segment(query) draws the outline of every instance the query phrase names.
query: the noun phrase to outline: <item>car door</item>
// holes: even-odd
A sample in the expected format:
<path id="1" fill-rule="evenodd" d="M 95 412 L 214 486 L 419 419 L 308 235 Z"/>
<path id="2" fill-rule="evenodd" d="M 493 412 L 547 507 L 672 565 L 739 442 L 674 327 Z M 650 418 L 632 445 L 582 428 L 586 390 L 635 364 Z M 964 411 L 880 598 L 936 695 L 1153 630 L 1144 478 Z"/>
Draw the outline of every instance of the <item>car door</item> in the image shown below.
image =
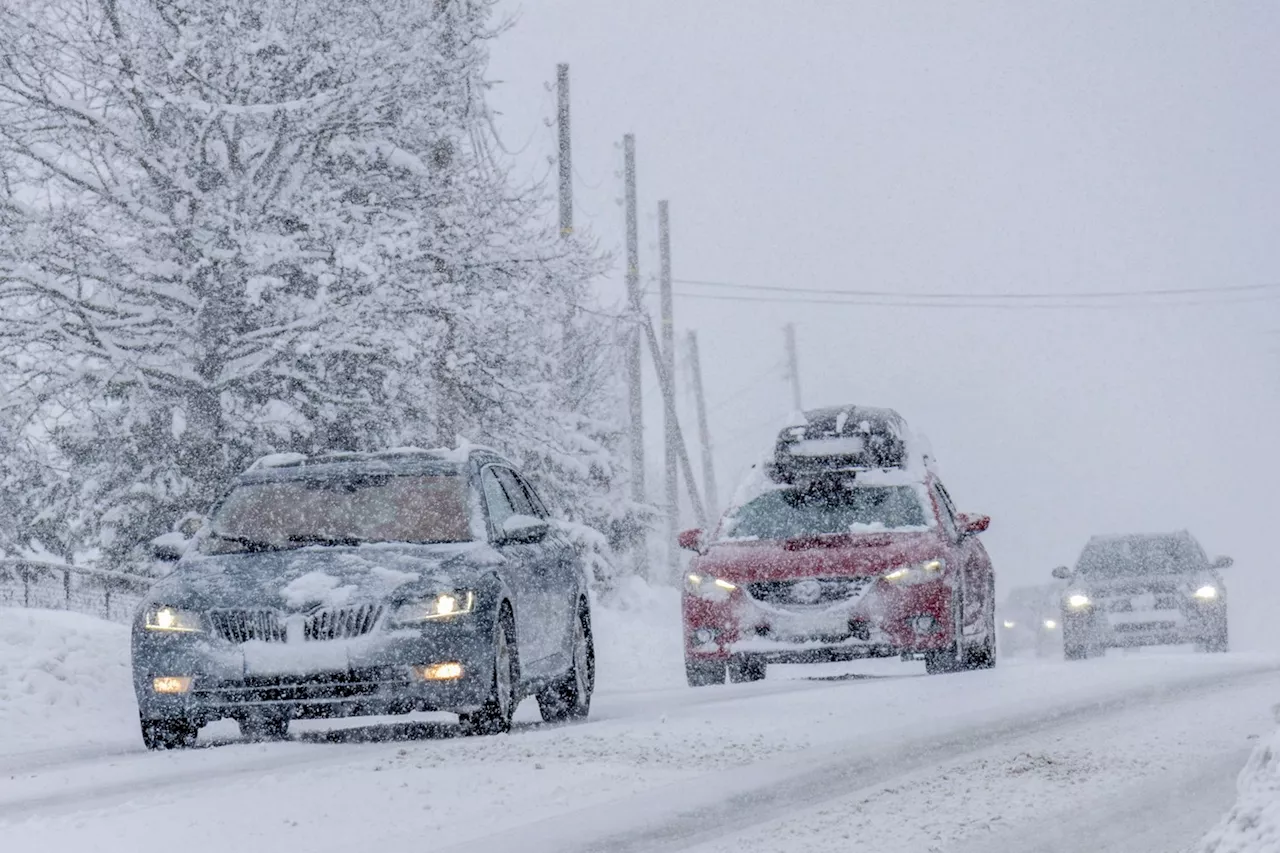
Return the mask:
<path id="1" fill-rule="evenodd" d="M 962 632 L 968 642 L 985 634 L 994 612 L 994 579 L 988 555 L 975 535 L 965 533 L 960 526 L 959 514 L 945 486 L 939 481 L 934 481 L 933 486 L 943 527 L 952 542 L 957 563 L 960 567 L 961 600 L 964 608 L 961 619 Z"/>
<path id="2" fill-rule="evenodd" d="M 538 677 L 550 673 L 555 662 L 549 659 L 555 654 L 555 632 L 547 629 L 551 620 L 541 565 L 544 560 L 544 550 L 539 543 L 506 541 L 501 533 L 503 524 L 514 515 L 533 515 L 533 508 L 505 465 L 490 464 L 481 471 L 481 483 L 489 513 L 492 542 L 507 561 L 505 576 L 508 585 L 516 595 L 516 624 L 518 649 L 522 674 L 527 677 Z"/>
<path id="3" fill-rule="evenodd" d="M 579 596 L 586 581 L 580 571 L 576 554 L 571 544 L 562 532 L 550 525 L 546 538 L 537 544 L 541 551 L 538 564 L 539 588 L 544 596 L 548 622 L 546 627 L 553 656 L 561 660 L 558 669 L 567 669 L 572 652 L 572 634 Z M 550 524 L 551 519 L 545 505 L 527 480 L 512 470 L 510 474 L 514 487 L 519 489 L 527 501 L 530 513 Z"/>
<path id="4" fill-rule="evenodd" d="M 536 559 L 533 549 L 526 543 L 504 541 L 501 533 L 503 525 L 517 511 L 498 475 L 501 466 L 487 465 L 480 472 L 480 483 L 488 518 L 490 541 L 505 559 L 504 577 L 516 600 L 514 608 L 515 614 L 517 647 L 522 671 L 524 675 L 538 675 L 540 670 L 540 660 L 546 656 L 547 649 L 539 644 L 542 634 L 539 627 L 541 618 L 534 573 L 528 568 Z"/>

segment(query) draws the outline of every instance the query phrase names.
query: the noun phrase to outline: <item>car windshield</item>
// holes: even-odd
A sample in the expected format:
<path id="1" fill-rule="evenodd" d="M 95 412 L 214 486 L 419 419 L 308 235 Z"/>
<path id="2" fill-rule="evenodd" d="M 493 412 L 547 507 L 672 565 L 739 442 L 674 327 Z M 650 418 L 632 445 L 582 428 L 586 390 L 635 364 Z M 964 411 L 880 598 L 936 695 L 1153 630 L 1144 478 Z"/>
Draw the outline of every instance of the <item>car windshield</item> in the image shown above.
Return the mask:
<path id="1" fill-rule="evenodd" d="M 916 488 L 910 485 L 892 486 L 863 486 L 840 483 L 769 491 L 738 508 L 725 520 L 720 539 L 759 539 L 780 540 L 804 537 L 878 531 L 922 530 L 928 528 L 930 517 Z"/>
<path id="2" fill-rule="evenodd" d="M 1188 540 L 1176 537 L 1133 537 L 1089 543 L 1082 554 L 1076 572 L 1084 576 L 1105 578 L 1144 575 L 1191 573 L 1204 568 L 1204 559 L 1194 544 Z"/>
<path id="3" fill-rule="evenodd" d="M 429 543 L 466 541 L 471 538 L 464 477 L 449 474 L 411 475 L 363 474 L 355 476 L 297 479 L 243 484 L 235 488 L 219 507 L 211 522 L 212 535 L 206 544 L 206 552 L 223 553 L 246 550 L 290 548 L 316 544 L 357 544 L 367 542 L 396 542 Z"/>

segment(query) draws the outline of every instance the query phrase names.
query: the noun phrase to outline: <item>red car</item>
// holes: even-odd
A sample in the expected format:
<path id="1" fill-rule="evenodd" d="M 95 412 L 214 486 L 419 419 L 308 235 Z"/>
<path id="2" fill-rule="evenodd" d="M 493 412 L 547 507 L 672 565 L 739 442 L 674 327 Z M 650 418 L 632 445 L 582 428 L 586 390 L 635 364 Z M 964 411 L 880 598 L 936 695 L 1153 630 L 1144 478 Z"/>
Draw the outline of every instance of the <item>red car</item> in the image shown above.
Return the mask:
<path id="1" fill-rule="evenodd" d="M 683 603 L 686 672 L 691 687 L 723 683 L 726 671 L 734 682 L 763 679 L 767 663 L 821 662 L 922 654 L 929 674 L 995 666 L 994 575 L 991 560 L 976 535 L 989 527 L 988 516 L 958 514 L 926 455 L 914 450 L 904 421 L 891 410 L 842 407 L 805 412 L 806 423 L 783 430 L 766 476 L 744 489 L 710 536 L 693 529 L 680 534 L 680 546 L 698 552 L 688 568 Z"/>

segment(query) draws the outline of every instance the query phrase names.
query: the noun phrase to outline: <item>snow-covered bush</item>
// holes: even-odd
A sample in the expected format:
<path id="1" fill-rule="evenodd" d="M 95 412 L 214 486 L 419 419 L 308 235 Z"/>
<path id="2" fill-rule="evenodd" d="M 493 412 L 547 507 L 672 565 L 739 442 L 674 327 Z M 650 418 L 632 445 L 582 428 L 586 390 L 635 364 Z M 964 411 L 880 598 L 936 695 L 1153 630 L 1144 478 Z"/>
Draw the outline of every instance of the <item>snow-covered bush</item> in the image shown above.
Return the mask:
<path id="1" fill-rule="evenodd" d="M 110 566 L 136 561 L 140 546 L 192 509 L 206 507 L 227 477 L 266 452 L 450 443 L 461 433 L 517 456 L 601 556 L 636 527 L 618 465 L 617 392 L 609 329 L 587 307 L 589 281 L 603 270 L 602 256 L 588 238 L 561 239 L 549 222 L 544 188 L 515 186 L 498 156 L 485 101 L 487 46 L 500 30 L 492 21 L 493 0 L 92 0 L 15 0 L 0 8 L 0 201 L 0 364 L 8 440 L 23 465 L 42 471 L 34 511 L 11 540 L 34 537 L 63 556 L 95 552 Z"/>

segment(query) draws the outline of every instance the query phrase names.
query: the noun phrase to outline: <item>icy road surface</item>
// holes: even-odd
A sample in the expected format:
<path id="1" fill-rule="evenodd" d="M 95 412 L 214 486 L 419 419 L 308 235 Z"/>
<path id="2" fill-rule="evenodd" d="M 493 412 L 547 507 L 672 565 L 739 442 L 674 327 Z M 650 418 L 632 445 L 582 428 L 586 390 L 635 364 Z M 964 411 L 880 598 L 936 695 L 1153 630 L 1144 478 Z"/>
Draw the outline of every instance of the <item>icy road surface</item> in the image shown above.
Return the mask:
<path id="1" fill-rule="evenodd" d="M 0 830 L 9 849 L 135 851 L 165 838 L 191 853 L 265 844 L 318 852 L 429 847 L 440 850 L 991 850 L 1178 850 L 1199 838 L 1232 804 L 1233 784 L 1254 737 L 1270 729 L 1270 708 L 1280 694 L 1280 673 L 1253 659 L 1173 658 L 1090 662 L 1079 666 L 1011 667 L 994 673 L 752 685 L 601 696 L 597 721 L 561 729 L 529 725 L 510 737 L 454 739 L 449 723 L 390 723 L 326 733 L 302 732 L 291 744 L 236 744 L 169 754 L 41 755 L 37 766 L 15 755 L 0 784 Z M 388 735 L 408 739 L 393 744 L 368 741 Z"/>
<path id="2" fill-rule="evenodd" d="M 541 726 L 531 701 L 521 707 L 522 726 L 513 735 L 464 740 L 448 716 L 295 724 L 291 743 L 238 744 L 234 725 L 218 724 L 202 732 L 203 750 L 149 754 L 141 749 L 127 679 L 127 631 L 80 617 L 0 611 L 6 618 L 0 644 L 0 834 L 6 850 L 135 851 L 162 845 L 189 853 L 267 847 L 316 853 L 428 848 L 435 851 L 906 851 L 1176 851 L 1189 847 L 1217 822 L 1235 800 L 1234 781 L 1257 737 L 1274 729 L 1271 709 L 1280 699 L 1280 660 L 1243 655 L 1145 654 L 1085 662 L 1006 665 L 994 671 L 925 678 L 918 665 L 890 661 L 851 667 L 777 668 L 764 683 L 701 689 L 630 689 L 642 681 L 671 684 L 682 672 L 618 670 L 601 691 L 590 722 L 566 727 Z M 618 650 L 605 648 L 601 660 L 617 662 Z"/>

